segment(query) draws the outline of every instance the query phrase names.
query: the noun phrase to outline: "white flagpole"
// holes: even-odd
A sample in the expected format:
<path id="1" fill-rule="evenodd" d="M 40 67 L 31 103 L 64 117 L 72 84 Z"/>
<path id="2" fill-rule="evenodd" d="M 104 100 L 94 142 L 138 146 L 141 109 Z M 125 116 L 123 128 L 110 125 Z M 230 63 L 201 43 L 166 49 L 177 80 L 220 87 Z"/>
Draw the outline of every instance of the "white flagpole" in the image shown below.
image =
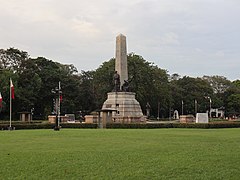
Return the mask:
<path id="1" fill-rule="evenodd" d="M 11 127 L 12 113 L 12 97 L 11 84 L 11 77 L 10 79 L 10 129 L 11 131 Z"/>

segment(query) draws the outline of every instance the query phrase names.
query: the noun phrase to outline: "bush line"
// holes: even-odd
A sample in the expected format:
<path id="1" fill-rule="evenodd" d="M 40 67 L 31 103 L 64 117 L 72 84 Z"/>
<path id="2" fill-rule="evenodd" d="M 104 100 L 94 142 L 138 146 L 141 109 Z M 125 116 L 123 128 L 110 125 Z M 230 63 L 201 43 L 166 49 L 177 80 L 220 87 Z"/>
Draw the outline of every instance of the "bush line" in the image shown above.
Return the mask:
<path id="1" fill-rule="evenodd" d="M 163 123 L 135 124 L 120 124 L 115 123 L 111 124 L 107 124 L 107 128 L 110 129 L 146 129 L 167 128 L 195 128 L 204 129 L 225 128 L 240 128 L 240 122 L 215 122 L 211 123 L 202 124 L 198 123 Z M 17 130 L 24 129 L 53 129 L 55 125 L 54 124 L 44 123 L 33 123 L 29 124 L 23 123 L 16 123 L 18 124 L 13 124 L 12 127 Z M 82 123 L 78 124 L 70 123 L 63 123 L 62 125 L 61 123 L 61 128 L 88 128 L 94 129 L 98 128 L 98 124 L 92 124 Z M 9 126 L 9 124 L 0 124 L 0 130 L 7 130 Z"/>

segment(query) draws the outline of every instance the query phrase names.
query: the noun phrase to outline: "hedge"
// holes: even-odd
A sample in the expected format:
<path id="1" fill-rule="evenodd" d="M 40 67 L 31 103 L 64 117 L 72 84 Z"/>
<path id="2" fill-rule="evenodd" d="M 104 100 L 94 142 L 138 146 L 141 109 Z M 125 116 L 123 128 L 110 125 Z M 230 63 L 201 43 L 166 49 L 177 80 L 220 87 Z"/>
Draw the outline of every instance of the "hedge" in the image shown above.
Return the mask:
<path id="1" fill-rule="evenodd" d="M 212 123 L 174 123 L 160 123 L 134 124 L 109 124 L 108 123 L 107 128 L 111 128 L 113 129 L 117 128 L 128 129 L 145 129 L 164 128 L 199 128 L 204 129 L 223 128 L 240 128 L 240 122 L 217 122 Z"/>
<path id="2" fill-rule="evenodd" d="M 16 124 L 12 124 L 12 128 L 16 129 L 14 130 L 27 129 L 54 129 L 55 125 L 55 124 L 44 123 L 28 124 L 24 123 L 22 124 L 18 123 Z M 61 124 L 61 128 L 97 128 L 97 124 L 86 124 L 84 123 L 80 124 L 76 123 L 76 124 L 71 123 L 67 124 L 68 123 L 64 124 Z M 0 124 L 0 130 L 7 130 L 9 126 L 9 124 Z"/>
<path id="3" fill-rule="evenodd" d="M 22 122 L 24 121 L 12 121 L 12 124 L 15 124 L 13 125 L 18 124 L 40 124 L 44 122 L 48 123 L 48 121 L 46 121 L 40 120 L 42 121 L 38 120 L 34 120 L 29 122 L 28 121 Z M 9 124 L 9 120 L 0 120 L 0 125 L 2 125 Z"/>
<path id="4" fill-rule="evenodd" d="M 107 124 L 107 128 L 110 129 L 145 129 L 166 128 L 197 128 L 204 129 L 225 128 L 240 128 L 240 122 L 213 122 L 211 123 L 202 124 L 198 123 L 157 123 L 137 124 L 123 124 L 117 123 Z M 13 124 L 12 127 L 17 130 L 22 129 L 53 129 L 55 126 L 55 124 L 43 123 L 28 124 L 24 123 L 21 124 L 19 123 L 15 124 Z M 63 123 L 62 125 L 61 123 L 61 128 L 89 128 L 94 129 L 99 128 L 97 124 L 77 123 Z M 0 124 L 0 130 L 7 130 L 9 126 L 9 124 Z"/>

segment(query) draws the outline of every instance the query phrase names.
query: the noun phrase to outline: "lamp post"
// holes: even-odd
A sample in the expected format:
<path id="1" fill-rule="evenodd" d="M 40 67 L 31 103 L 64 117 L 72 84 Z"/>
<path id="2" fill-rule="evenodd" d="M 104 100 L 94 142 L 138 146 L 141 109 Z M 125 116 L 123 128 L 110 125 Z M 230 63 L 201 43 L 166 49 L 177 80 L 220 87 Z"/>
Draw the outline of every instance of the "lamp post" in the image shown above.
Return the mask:
<path id="1" fill-rule="evenodd" d="M 54 129 L 54 130 L 59 131 L 60 129 L 60 113 L 61 97 L 62 93 L 60 84 L 60 80 L 59 82 L 59 86 L 54 89 L 53 88 L 51 92 L 54 94 L 55 101 L 55 105 L 56 119 L 56 123 Z"/>
<path id="2" fill-rule="evenodd" d="M 212 101 L 210 97 L 208 97 L 209 101 L 209 117 L 211 120 L 211 105 Z"/>
<path id="3" fill-rule="evenodd" d="M 211 110 L 212 104 L 212 100 L 210 96 L 208 96 L 204 98 L 209 99 L 209 117 L 211 120 Z"/>

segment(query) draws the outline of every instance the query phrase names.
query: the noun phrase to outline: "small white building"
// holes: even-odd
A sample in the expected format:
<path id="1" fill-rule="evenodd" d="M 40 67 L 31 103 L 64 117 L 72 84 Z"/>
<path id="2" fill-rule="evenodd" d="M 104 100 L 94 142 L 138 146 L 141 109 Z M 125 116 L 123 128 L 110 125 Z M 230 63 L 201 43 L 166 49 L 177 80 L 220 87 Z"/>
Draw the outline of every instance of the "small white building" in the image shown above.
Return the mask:
<path id="1" fill-rule="evenodd" d="M 210 111 L 211 117 L 220 118 L 224 118 L 224 108 L 222 107 L 220 108 L 215 108 L 217 109 L 211 108 Z"/>

